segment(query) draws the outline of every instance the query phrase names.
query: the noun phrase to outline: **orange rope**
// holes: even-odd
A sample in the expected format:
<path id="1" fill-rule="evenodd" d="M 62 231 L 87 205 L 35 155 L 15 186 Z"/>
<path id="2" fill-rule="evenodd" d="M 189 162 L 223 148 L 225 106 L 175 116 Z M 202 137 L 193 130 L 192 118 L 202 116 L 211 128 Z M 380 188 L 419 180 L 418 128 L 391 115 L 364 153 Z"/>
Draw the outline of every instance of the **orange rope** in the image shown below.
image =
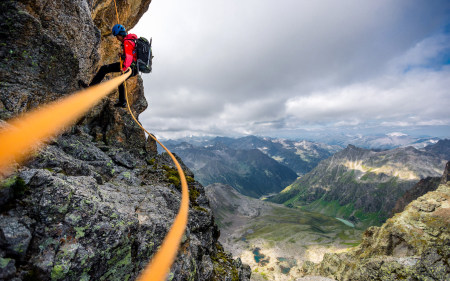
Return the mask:
<path id="1" fill-rule="evenodd" d="M 126 85 L 124 82 L 128 110 L 135 122 L 153 139 L 164 148 L 176 165 L 181 180 L 182 192 L 182 197 L 179 211 L 174 221 L 159 250 L 137 280 L 140 281 L 158 281 L 165 280 L 172 264 L 175 260 L 182 237 L 185 231 L 188 220 L 189 200 L 189 194 L 187 182 L 183 171 L 180 165 L 172 153 L 157 139 L 144 128 L 137 120 L 131 110 L 128 100 Z"/>
<path id="2" fill-rule="evenodd" d="M 11 163 L 15 162 L 19 163 L 25 159 L 29 154 L 43 145 L 45 141 L 59 133 L 72 124 L 103 98 L 111 92 L 131 75 L 130 69 L 125 74 L 103 83 L 86 89 L 27 113 L 20 117 L 10 121 L 8 125 L 0 129 L 0 172 L 5 175 L 9 173 Z"/>
<path id="3" fill-rule="evenodd" d="M 189 202 L 189 194 L 188 187 L 184 172 L 177 160 L 171 152 L 155 137 L 144 128 L 138 121 L 132 112 L 130 106 L 127 92 L 126 81 L 124 81 L 125 94 L 128 110 L 136 124 L 143 130 L 153 139 L 164 148 L 171 158 L 177 168 L 180 177 L 182 190 L 182 197 L 180 207 L 177 215 L 168 233 L 162 243 L 161 247 L 137 279 L 139 281 L 161 281 L 165 280 L 176 257 L 181 240 L 186 228 L 188 220 Z M 119 24 L 119 18 L 116 4 L 116 0 L 114 0 L 116 11 L 116 16 Z M 122 59 L 120 59 L 120 66 L 122 69 Z"/>
<path id="4" fill-rule="evenodd" d="M 20 163 L 31 153 L 43 145 L 45 141 L 59 133 L 72 124 L 92 107 L 122 83 L 124 83 L 128 109 L 133 119 L 143 130 L 166 150 L 172 159 L 176 166 L 180 177 L 182 189 L 182 197 L 179 211 L 159 250 L 138 278 L 139 281 L 161 281 L 165 279 L 176 257 L 180 243 L 188 222 L 189 194 L 187 183 L 184 173 L 180 165 L 172 153 L 140 124 L 132 113 L 128 100 L 125 81 L 131 74 L 129 67 L 126 73 L 111 80 L 89 88 L 25 114 L 21 117 L 13 120 L 7 125 L 0 129 L 0 176 L 6 176 L 10 170 L 11 163 L 15 162 Z M 116 3 L 114 0 L 117 18 L 119 22 Z"/>
<path id="5" fill-rule="evenodd" d="M 116 11 L 117 23 L 118 25 L 120 23 L 119 18 L 118 10 L 117 9 L 116 0 L 114 0 L 115 10 Z"/>

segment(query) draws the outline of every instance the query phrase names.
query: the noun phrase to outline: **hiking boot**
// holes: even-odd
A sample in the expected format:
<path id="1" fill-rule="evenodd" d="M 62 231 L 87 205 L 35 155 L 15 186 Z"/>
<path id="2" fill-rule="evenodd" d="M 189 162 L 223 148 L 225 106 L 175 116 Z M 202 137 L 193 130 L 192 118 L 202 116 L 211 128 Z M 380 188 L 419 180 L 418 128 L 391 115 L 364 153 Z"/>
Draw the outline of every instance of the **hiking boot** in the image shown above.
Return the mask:
<path id="1" fill-rule="evenodd" d="M 78 84 L 80 88 L 87 88 L 90 86 L 88 85 L 83 81 L 82 80 L 78 80 Z"/>
<path id="2" fill-rule="evenodd" d="M 114 107 L 117 107 L 126 108 L 127 103 L 125 102 L 118 101 L 115 105 L 114 103 Z"/>

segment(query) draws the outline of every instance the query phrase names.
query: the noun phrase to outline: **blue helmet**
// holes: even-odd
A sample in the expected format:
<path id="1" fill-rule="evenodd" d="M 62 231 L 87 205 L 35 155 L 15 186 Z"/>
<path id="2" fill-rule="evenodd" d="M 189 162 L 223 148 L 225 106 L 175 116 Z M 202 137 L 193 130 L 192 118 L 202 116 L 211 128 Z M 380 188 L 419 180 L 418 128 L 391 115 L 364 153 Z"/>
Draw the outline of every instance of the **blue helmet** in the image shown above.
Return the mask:
<path id="1" fill-rule="evenodd" d="M 127 35 L 126 30 L 124 26 L 120 24 L 117 24 L 113 26 L 112 31 L 113 36 L 122 35 Z"/>

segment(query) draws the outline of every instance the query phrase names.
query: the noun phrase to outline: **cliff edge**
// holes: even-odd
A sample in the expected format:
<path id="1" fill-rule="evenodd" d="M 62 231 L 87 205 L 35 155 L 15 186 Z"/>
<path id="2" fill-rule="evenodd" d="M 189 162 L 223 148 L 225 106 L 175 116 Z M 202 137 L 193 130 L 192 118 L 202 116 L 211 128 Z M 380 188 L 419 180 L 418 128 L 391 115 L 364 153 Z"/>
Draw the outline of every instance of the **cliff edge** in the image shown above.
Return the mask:
<path id="1" fill-rule="evenodd" d="M 124 109 L 112 107 L 117 97 L 116 91 L 96 106 L 74 126 L 53 139 L 0 185 L 0 280 L 134 280 L 158 249 L 167 233 L 178 210 L 181 196 L 178 175 L 167 154 L 158 155 L 155 143 L 147 138 Z M 115 61 L 119 44 L 110 36 L 110 29 L 116 23 L 114 0 L 65 0 L 57 1 L 6 0 L 0 2 L 0 36 L 5 39 L 0 45 L 0 119 L 5 120 L 78 90 L 77 80 L 90 81 L 100 65 Z M 250 269 L 226 253 L 218 241 L 219 233 L 203 188 L 194 178 L 193 174 L 183 165 L 189 182 L 190 198 L 189 222 L 178 255 L 169 275 L 169 280 L 249 280 Z M 116 0 L 121 21 L 130 30 L 149 7 L 151 0 Z M 137 116 L 147 108 L 141 77 L 133 77 L 127 81 L 131 107 Z"/>

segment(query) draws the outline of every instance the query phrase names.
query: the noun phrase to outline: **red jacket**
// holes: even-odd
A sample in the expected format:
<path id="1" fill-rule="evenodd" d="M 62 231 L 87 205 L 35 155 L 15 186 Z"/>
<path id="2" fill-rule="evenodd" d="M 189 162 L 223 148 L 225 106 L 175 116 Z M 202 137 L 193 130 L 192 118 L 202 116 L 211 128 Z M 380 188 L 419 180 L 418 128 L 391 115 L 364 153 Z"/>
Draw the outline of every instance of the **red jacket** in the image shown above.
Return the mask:
<path id="1" fill-rule="evenodd" d="M 125 38 L 124 36 L 123 47 L 124 59 L 123 66 L 122 70 L 124 71 L 129 67 L 131 66 L 132 62 L 136 62 L 137 60 L 137 55 L 135 49 L 135 39 L 138 39 L 137 35 L 133 34 L 128 34 Z"/>

